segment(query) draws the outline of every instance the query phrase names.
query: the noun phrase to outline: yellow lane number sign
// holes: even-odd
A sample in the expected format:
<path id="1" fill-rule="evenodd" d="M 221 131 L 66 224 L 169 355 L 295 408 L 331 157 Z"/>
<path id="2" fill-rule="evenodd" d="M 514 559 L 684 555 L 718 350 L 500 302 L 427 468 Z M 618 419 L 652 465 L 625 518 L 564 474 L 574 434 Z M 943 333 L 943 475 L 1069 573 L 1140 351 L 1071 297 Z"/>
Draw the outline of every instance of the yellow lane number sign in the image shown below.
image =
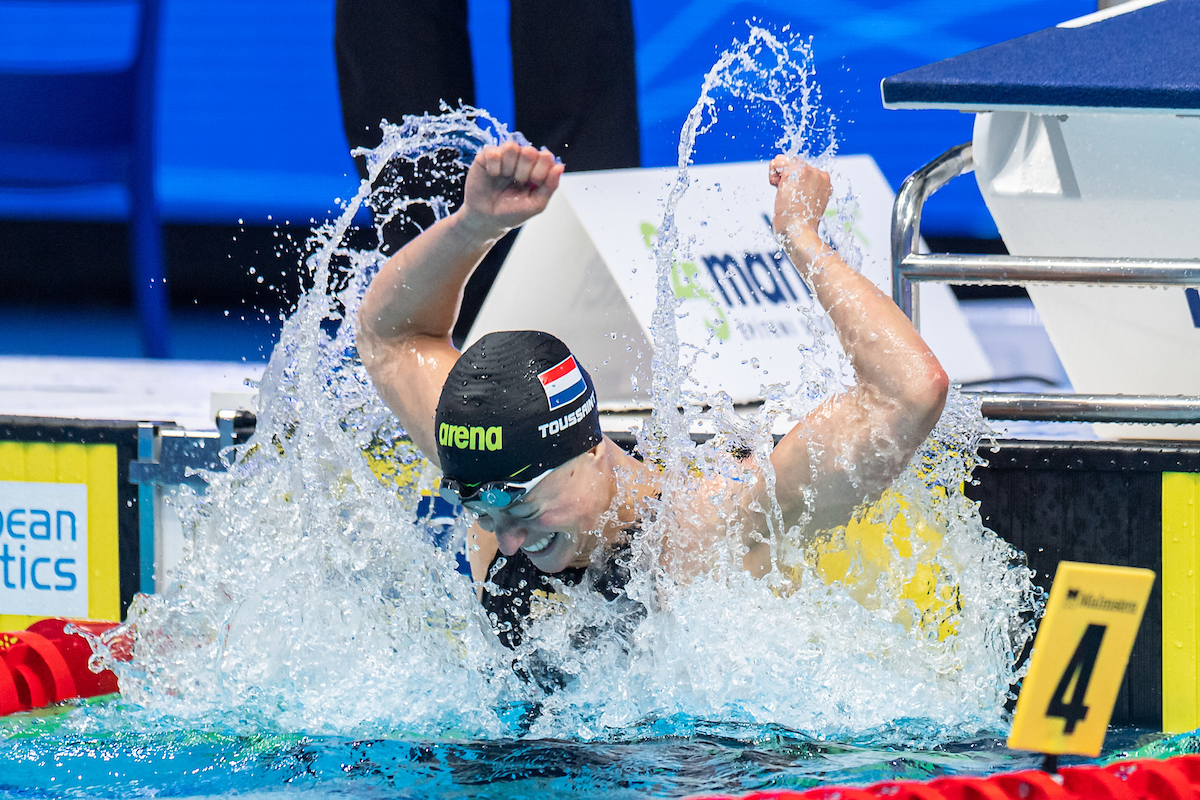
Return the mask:
<path id="1" fill-rule="evenodd" d="M 1115 701 L 1154 580 L 1155 572 L 1145 569 L 1065 562 L 1059 564 L 1030 660 L 1030 668 L 1019 695 L 1008 744 L 1010 748 L 1057 754 L 1099 755 Z"/>

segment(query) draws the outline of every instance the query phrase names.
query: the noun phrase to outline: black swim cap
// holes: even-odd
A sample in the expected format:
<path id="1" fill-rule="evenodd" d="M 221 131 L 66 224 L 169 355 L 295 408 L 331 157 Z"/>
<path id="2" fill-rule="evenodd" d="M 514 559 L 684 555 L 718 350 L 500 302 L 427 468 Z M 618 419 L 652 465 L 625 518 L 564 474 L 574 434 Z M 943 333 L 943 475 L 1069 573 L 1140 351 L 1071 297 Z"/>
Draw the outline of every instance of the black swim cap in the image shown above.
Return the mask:
<path id="1" fill-rule="evenodd" d="M 496 480 L 529 480 L 589 450 L 603 439 L 592 379 L 563 342 L 548 333 L 536 331 L 505 331 L 487 334 L 460 355 L 443 386 L 435 416 L 439 460 L 445 475 L 469 487 Z"/>

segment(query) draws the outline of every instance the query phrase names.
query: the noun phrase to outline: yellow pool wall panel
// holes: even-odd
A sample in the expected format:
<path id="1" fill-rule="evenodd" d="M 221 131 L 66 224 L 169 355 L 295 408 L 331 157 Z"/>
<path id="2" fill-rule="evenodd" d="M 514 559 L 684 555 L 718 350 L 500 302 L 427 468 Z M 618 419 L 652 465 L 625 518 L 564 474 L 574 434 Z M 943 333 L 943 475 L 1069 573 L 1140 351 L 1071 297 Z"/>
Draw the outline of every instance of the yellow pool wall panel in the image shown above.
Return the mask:
<path id="1" fill-rule="evenodd" d="M 113 444 L 90 444 L 0 441 L 0 481 L 20 481 L 83 484 L 87 485 L 88 565 L 88 618 L 96 620 L 120 621 L 120 573 L 118 533 L 117 447 Z M 41 616 L 0 613 L 0 631 L 20 630 L 45 617 Z"/>
<path id="2" fill-rule="evenodd" d="M 1162 705 L 1163 732 L 1174 733 L 1189 731 L 1200 727 L 1200 640 L 1200 541 L 1196 535 L 1200 524 L 1200 473 L 1162 473 Z"/>

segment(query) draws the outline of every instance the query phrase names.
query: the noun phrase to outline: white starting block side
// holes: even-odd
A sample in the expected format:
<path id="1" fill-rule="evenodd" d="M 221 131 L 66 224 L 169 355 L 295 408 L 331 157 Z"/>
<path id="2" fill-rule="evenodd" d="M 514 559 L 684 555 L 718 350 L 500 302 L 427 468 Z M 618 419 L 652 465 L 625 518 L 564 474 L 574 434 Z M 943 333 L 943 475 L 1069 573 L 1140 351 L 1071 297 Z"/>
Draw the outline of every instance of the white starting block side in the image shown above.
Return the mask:
<path id="1" fill-rule="evenodd" d="M 567 174 L 544 213 L 525 224 L 472 327 L 469 343 L 490 331 L 511 329 L 542 329 L 559 337 L 571 347 L 594 377 L 604 407 L 649 405 L 651 344 L 649 331 L 656 302 L 656 276 L 651 248 L 675 169 L 639 169 Z M 680 303 L 680 341 L 702 349 L 690 371 L 697 388 L 707 393 L 724 389 L 737 403 L 759 400 L 763 385 L 791 380 L 812 342 L 802 317 L 816 306 L 792 265 L 781 252 L 770 227 L 775 191 L 768 181 L 766 162 L 694 166 L 690 172 L 693 183 L 677 209 L 680 248 L 672 282 Z M 835 202 L 853 187 L 858 207 L 852 230 L 864 256 L 862 272 L 890 296 L 890 220 L 894 194 L 870 156 L 839 156 L 832 169 Z M 947 285 L 935 285 L 922 292 L 922 334 L 956 381 L 992 378 L 991 367 Z M 828 349 L 823 365 L 835 366 L 841 350 L 826 318 L 821 326 Z"/>
<path id="2" fill-rule="evenodd" d="M 973 158 L 977 183 L 1010 253 L 1018 256 L 1197 259 L 1200 255 L 1200 47 L 1200 20 L 1194 0 L 1137 0 L 1008 41 L 885 78 L 881 88 L 887 108 L 950 108 L 976 113 Z M 1200 298 L 1196 287 L 1143 288 L 1054 285 L 1028 288 L 1076 393 L 1200 394 Z M 1117 437 L 1200 438 L 1200 426 L 1147 426 L 1096 424 L 1097 434 Z"/>
<path id="3" fill-rule="evenodd" d="M 221 408 L 255 410 L 257 391 L 246 385 L 245 380 L 259 381 L 265 365 L 259 364 L 194 361 L 49 357 L 0 357 L 0 415 L 91 420 L 170 421 L 192 430 L 215 430 L 215 414 Z"/>
<path id="4" fill-rule="evenodd" d="M 1040 114 L 1035 111 L 996 111 L 977 114 L 974 135 L 975 173 L 980 189 L 1010 252 L 1015 255 L 1168 258 L 1200 258 L 1200 117 L 1169 114 L 1098 113 Z M 1200 395 L 1200 309 L 1200 297 L 1188 298 L 1197 289 L 1037 285 L 1027 287 L 1076 393 Z M 1200 425 L 1166 426 L 1096 424 L 1097 434 L 1108 437 L 1200 439 Z"/>

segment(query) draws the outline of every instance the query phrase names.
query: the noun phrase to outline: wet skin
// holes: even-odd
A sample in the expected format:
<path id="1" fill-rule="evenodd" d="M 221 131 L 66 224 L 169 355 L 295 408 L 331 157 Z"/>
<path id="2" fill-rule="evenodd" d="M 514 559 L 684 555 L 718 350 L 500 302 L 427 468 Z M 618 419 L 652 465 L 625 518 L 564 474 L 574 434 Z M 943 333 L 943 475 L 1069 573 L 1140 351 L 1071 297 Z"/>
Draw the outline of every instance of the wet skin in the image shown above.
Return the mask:
<path id="1" fill-rule="evenodd" d="M 776 189 L 773 225 L 782 247 L 830 317 L 858 378 L 856 385 L 822 403 L 776 445 L 770 456 L 777 502 L 786 526 L 803 522 L 810 533 L 844 524 L 861 503 L 876 498 L 902 470 L 941 414 L 949 379 L 905 315 L 865 277 L 851 269 L 819 236 L 818 228 L 832 189 L 828 174 L 795 158 L 780 156 L 771 162 L 767 178 Z M 511 142 L 483 147 L 468 171 L 462 206 L 403 247 L 373 278 L 358 313 L 358 354 L 385 402 L 396 414 L 413 441 L 432 462 L 438 463 L 434 415 L 443 385 L 458 354 L 451 340 L 463 289 L 478 263 L 503 234 L 544 210 L 564 170 L 549 152 Z M 599 542 L 612 541 L 633 521 L 639 498 L 656 494 L 657 475 L 608 440 L 549 474 L 522 502 L 506 510 L 484 510 L 485 521 L 496 533 L 477 532 L 471 566 L 498 551 L 511 554 L 524 547 L 536 567 L 547 573 L 585 564 Z M 769 550 L 753 531 L 765 530 L 763 477 L 746 474 L 751 491 L 741 491 L 720 479 L 701 479 L 670 503 L 704 506 L 688 516 L 685 530 L 674 530 L 663 542 L 663 568 L 684 579 L 705 569 L 706 560 L 723 547 L 743 548 L 745 567 L 757 576 L 770 569 Z"/>
<path id="2" fill-rule="evenodd" d="M 470 503 L 467 508 L 478 514 L 478 527 L 484 532 L 476 536 L 480 550 L 472 554 L 472 566 L 477 578 L 483 578 L 477 563 L 485 569 L 497 549 L 508 557 L 522 549 L 540 571 L 552 574 L 571 567 L 586 567 L 595 548 L 603 543 L 613 543 L 625 528 L 635 520 L 634 508 L 637 498 L 657 492 L 653 472 L 606 438 L 600 444 L 555 469 L 519 501 L 504 509 L 496 509 L 481 503 Z M 617 470 L 632 477 L 630 481 L 616 481 Z"/>

